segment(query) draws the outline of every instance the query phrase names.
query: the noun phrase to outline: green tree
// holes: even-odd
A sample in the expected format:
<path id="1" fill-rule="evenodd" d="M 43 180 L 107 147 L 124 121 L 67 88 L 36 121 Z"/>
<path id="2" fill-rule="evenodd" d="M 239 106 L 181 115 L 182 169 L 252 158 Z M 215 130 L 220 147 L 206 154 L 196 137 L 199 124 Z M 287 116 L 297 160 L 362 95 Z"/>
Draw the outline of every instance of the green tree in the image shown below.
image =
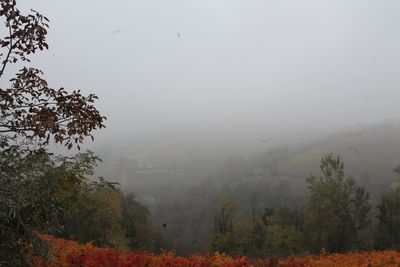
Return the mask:
<path id="1" fill-rule="evenodd" d="M 81 243 L 93 242 L 96 246 L 114 248 L 128 250 L 129 246 L 122 223 L 123 208 L 122 201 L 122 193 L 102 180 L 96 183 L 91 183 L 80 189 L 78 193 L 67 209 L 69 213 L 63 224 L 65 230 L 63 234 L 66 238 L 75 240 Z"/>
<path id="2" fill-rule="evenodd" d="M 43 257 L 46 253 L 46 245 L 35 235 L 35 231 L 57 232 L 59 228 L 58 220 L 66 216 L 68 203 L 72 197 L 72 192 L 88 182 L 86 175 L 88 171 L 92 170 L 95 159 L 92 153 L 81 153 L 73 157 L 59 157 L 52 159 L 47 152 L 21 155 L 19 150 L 14 146 L 12 150 L 0 151 L 0 266 L 26 266 L 29 262 L 27 255 L 38 253 Z"/>
<path id="3" fill-rule="evenodd" d="M 134 194 L 130 193 L 122 196 L 122 206 L 123 210 L 122 215 L 122 225 L 125 232 L 125 236 L 128 240 L 129 248 L 134 251 L 148 251 L 159 252 L 165 245 L 165 240 L 161 234 L 160 229 L 154 226 L 150 219 L 150 212 L 147 206 L 140 203 L 136 198 Z"/>
<path id="4" fill-rule="evenodd" d="M 369 224 L 368 214 L 371 208 L 369 201 L 369 193 L 355 183 L 354 179 L 344 177 L 344 165 L 339 156 L 333 156 L 333 154 L 329 154 L 321 159 L 320 169 L 322 174 L 319 178 L 311 176 L 307 181 L 310 194 L 308 198 L 305 217 L 306 237 L 312 250 L 316 253 L 319 249 L 324 248 L 331 252 L 340 252 L 361 247 L 361 234 Z"/>
<path id="5" fill-rule="evenodd" d="M 254 257 L 288 256 L 297 254 L 304 251 L 303 246 L 303 233 L 293 224 L 285 224 L 283 219 L 279 213 L 270 208 L 266 208 L 262 216 L 243 221 L 237 224 L 234 231 L 236 244 L 239 254 Z"/>
<path id="6" fill-rule="evenodd" d="M 378 249 L 400 249 L 400 187 L 397 187 L 389 192 L 383 195 L 380 203 L 378 207 L 379 212 L 378 216 L 378 223 L 375 234 L 376 245 Z"/>
<path id="7" fill-rule="evenodd" d="M 51 214 L 56 213 L 56 208 L 50 204 L 56 200 L 54 182 L 45 174 L 50 166 L 50 163 L 46 154 L 38 154 L 31 156 L 20 157 L 17 150 L 7 153 L 1 150 L 0 155 L 0 266 L 16 266 L 25 265 L 29 262 L 26 256 L 29 253 L 45 253 L 45 247 L 41 245 L 41 241 L 32 233 L 37 229 L 44 226 L 51 218 Z"/>
<path id="8" fill-rule="evenodd" d="M 233 217 L 234 213 L 237 208 L 237 204 L 233 201 L 223 197 L 218 198 L 219 210 L 215 216 L 214 220 L 215 228 L 215 236 L 213 241 L 212 246 L 213 251 L 224 252 L 230 254 L 235 254 L 236 248 L 234 232 L 233 221 Z"/>

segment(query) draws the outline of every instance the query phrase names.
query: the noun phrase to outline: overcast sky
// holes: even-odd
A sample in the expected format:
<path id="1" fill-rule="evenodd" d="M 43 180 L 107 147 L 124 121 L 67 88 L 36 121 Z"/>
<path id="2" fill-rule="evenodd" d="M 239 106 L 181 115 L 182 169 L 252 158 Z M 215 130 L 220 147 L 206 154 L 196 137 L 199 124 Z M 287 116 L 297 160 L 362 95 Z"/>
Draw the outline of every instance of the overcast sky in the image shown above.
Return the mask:
<path id="1" fill-rule="evenodd" d="M 222 141 L 226 135 L 232 138 L 261 138 L 289 131 L 339 127 L 356 123 L 373 122 L 389 118 L 396 119 L 400 117 L 399 99 L 400 95 L 400 5 L 399 1 L 333 0 L 329 1 L 207 0 L 128 0 L 103 1 L 99 0 L 39 1 L 19 0 L 24 8 L 34 8 L 50 18 L 49 51 L 37 57 L 33 62 L 44 70 L 51 85 L 94 92 L 100 97 L 99 108 L 108 118 L 108 128 L 101 134 L 99 143 L 112 137 L 123 142 L 129 137 L 139 141 L 151 137 L 155 140 L 165 140 L 171 138 L 191 143 L 206 137 Z"/>

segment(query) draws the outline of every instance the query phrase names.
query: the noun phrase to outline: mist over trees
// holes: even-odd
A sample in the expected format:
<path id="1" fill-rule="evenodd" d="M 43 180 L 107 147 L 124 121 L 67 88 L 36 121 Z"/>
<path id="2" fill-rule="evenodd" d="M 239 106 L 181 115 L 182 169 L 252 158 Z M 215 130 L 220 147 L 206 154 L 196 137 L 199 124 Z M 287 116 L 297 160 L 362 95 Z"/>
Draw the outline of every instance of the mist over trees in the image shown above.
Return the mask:
<path id="1" fill-rule="evenodd" d="M 330 98 L 313 100 L 314 105 L 306 105 L 305 94 L 298 94 L 283 106 L 290 107 L 288 113 L 276 108 L 290 93 L 289 87 L 312 85 L 307 93 L 312 96 L 315 79 L 324 85 L 323 75 L 306 75 L 308 83 L 294 71 L 286 75 L 277 75 L 264 84 L 255 70 L 249 72 L 242 66 L 257 66 L 260 62 L 234 64 L 228 61 L 232 46 L 224 46 L 227 40 L 215 38 L 215 46 L 220 49 L 209 58 L 210 47 L 206 46 L 196 60 L 176 57 L 189 70 L 178 77 L 168 68 L 161 70 L 148 62 L 171 94 L 152 88 L 151 81 L 143 82 L 152 93 L 146 96 L 138 109 L 121 112 L 121 107 L 130 108 L 138 104 L 136 98 L 118 95 L 118 87 L 110 87 L 106 95 L 114 97 L 116 113 L 108 108 L 114 120 L 108 120 L 100 110 L 104 102 L 91 92 L 50 86 L 58 75 L 47 76 L 41 69 L 33 67 L 35 62 L 44 63 L 37 55 L 49 51 L 48 36 L 50 20 L 39 12 L 11 0 L 1 0 L 0 16 L 3 24 L 0 41 L 0 266 L 32 266 L 37 258 L 49 265 L 55 262 L 51 238 L 61 238 L 112 250 L 162 254 L 172 252 L 180 256 L 203 254 L 243 256 L 251 259 L 395 249 L 400 249 L 400 123 L 395 120 L 367 123 L 384 117 L 385 112 L 396 110 L 390 103 L 370 117 L 352 116 L 363 124 L 339 127 L 344 114 L 352 114 L 353 106 L 349 105 L 338 111 L 335 99 L 350 101 L 357 95 L 353 92 L 340 95 L 328 85 L 321 94 Z M 123 67 L 131 54 L 125 52 L 127 59 L 120 57 L 121 77 L 116 66 L 107 67 L 107 76 L 100 70 L 92 83 L 113 84 L 106 79 L 115 75 L 115 84 L 132 79 Z M 189 45 L 183 43 L 178 50 L 177 42 L 197 44 L 190 33 L 173 33 L 174 39 L 164 44 L 173 55 L 190 51 Z M 94 141 L 97 130 L 105 130 L 106 122 L 115 126 L 122 122 L 128 127 L 124 130 L 113 130 L 100 138 L 100 145 L 87 145 L 87 141 Z M 259 88 L 282 85 L 283 91 L 264 101 L 266 94 Z M 203 57 L 214 62 L 225 62 L 226 72 L 204 65 Z M 336 73 L 332 76 L 360 86 L 351 76 Z M 253 102 L 238 86 L 260 93 Z M 203 88 L 208 94 L 191 91 L 181 91 L 181 86 Z M 374 85 L 390 74 L 372 76 L 370 83 Z M 138 123 L 136 114 L 143 115 L 144 106 L 152 111 Z M 189 67 L 197 60 L 203 70 L 190 72 Z M 194 79 L 193 73 L 205 73 L 204 83 Z M 88 63 L 77 55 L 80 62 L 74 65 L 77 69 Z M 143 70 L 134 63 L 129 72 Z M 376 100 L 361 95 L 362 103 Z M 214 93 L 212 84 L 216 84 L 223 89 Z M 237 34 L 241 40 L 246 36 L 241 29 Z M 111 35 L 120 34 L 124 30 L 112 30 Z M 107 41 L 97 43 L 99 47 L 109 45 Z M 332 128 L 321 126 L 326 119 Z M 281 59 L 271 56 L 271 60 L 281 63 Z M 98 36 L 96 30 L 84 32 Z M 132 134 L 131 124 L 139 130 Z M 162 100 L 172 100 L 166 107 Z M 385 97 L 369 92 L 381 100 Z M 228 47 L 228 55 L 220 47 Z M 309 24 L 299 17 L 299 23 Z M 327 112 L 318 113 L 319 107 Z M 391 82 L 388 90 L 397 83 Z M 113 50 L 117 54 L 124 49 Z M 93 152 L 87 146 L 98 150 Z"/>

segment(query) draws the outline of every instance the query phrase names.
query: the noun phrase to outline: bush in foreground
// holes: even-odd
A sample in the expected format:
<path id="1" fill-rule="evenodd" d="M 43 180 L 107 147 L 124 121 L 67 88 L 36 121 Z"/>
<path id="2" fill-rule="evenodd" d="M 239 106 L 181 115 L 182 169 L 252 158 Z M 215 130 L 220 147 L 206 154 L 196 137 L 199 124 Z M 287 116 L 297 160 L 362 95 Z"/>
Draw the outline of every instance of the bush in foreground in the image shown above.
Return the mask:
<path id="1" fill-rule="evenodd" d="M 400 253 L 395 251 L 381 251 L 339 254 L 326 254 L 322 253 L 318 256 L 292 257 L 284 259 L 251 259 L 244 257 L 232 257 L 219 253 L 204 256 L 194 255 L 187 257 L 180 257 L 171 252 L 166 252 L 162 254 L 158 255 L 146 252 L 132 253 L 96 247 L 89 243 L 84 245 L 79 244 L 75 242 L 44 235 L 40 237 L 49 242 L 51 249 L 50 262 L 46 262 L 38 258 L 34 258 L 34 262 L 36 266 L 46 267 L 65 266 L 114 266 L 112 267 L 144 266 L 148 267 L 155 266 L 188 266 L 192 267 L 213 266 L 217 267 L 222 266 L 232 267 L 241 266 L 258 266 L 262 267 L 273 266 L 291 267 L 310 266 L 400 266 Z"/>

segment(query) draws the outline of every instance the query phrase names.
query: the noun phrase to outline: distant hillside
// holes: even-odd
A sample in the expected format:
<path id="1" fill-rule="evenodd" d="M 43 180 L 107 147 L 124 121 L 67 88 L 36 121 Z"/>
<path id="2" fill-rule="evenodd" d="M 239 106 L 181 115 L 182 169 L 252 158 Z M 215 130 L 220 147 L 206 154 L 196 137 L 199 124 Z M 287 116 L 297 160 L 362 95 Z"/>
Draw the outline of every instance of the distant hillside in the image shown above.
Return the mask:
<path id="1" fill-rule="evenodd" d="M 302 178 L 309 177 L 310 174 L 319 175 L 319 163 L 320 159 L 323 155 L 331 152 L 340 155 L 345 164 L 345 174 L 354 177 L 371 190 L 378 192 L 392 185 L 398 180 L 398 175 L 392 170 L 400 164 L 400 128 L 384 129 L 376 130 L 359 133 L 348 134 L 333 138 L 325 142 L 312 146 L 304 152 L 298 154 L 280 163 L 278 168 L 281 174 L 285 176 Z"/>

